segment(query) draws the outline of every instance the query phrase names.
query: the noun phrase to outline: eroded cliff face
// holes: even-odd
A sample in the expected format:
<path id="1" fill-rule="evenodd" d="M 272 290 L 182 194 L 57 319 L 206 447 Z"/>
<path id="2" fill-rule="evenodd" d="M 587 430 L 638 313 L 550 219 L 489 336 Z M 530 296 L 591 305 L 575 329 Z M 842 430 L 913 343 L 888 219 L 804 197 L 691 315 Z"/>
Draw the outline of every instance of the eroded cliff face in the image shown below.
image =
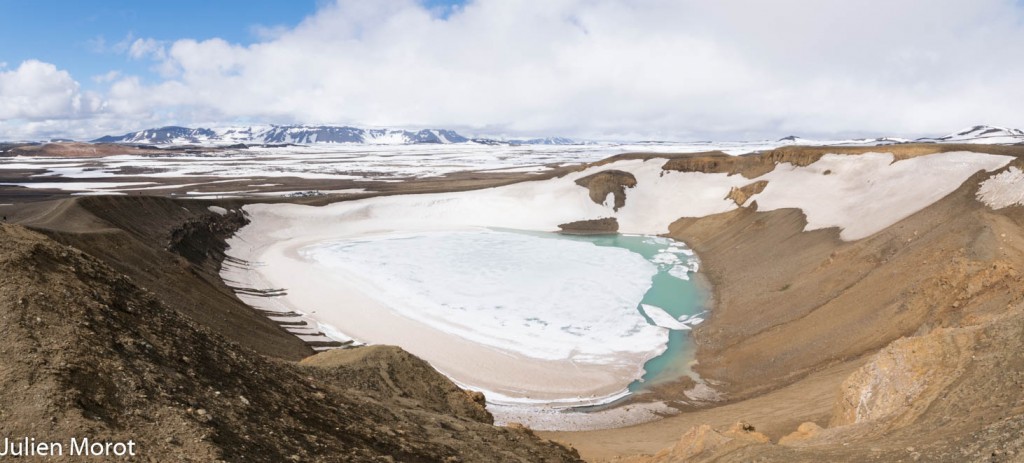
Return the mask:
<path id="1" fill-rule="evenodd" d="M 598 204 L 603 204 L 610 199 L 614 210 L 616 211 L 625 206 L 626 202 L 627 194 L 626 190 L 637 185 L 637 180 L 633 174 L 619 170 L 610 169 L 580 178 L 575 182 L 579 185 L 588 189 L 591 200 Z M 610 194 L 613 198 L 608 198 Z"/>
<path id="2" fill-rule="evenodd" d="M 993 145 L 934 144 L 915 143 L 883 146 L 850 146 L 846 147 L 830 146 L 813 147 L 805 146 L 790 146 L 777 148 L 766 152 L 735 156 L 716 151 L 687 154 L 667 155 L 663 168 L 668 171 L 716 173 L 739 175 L 752 179 L 773 171 L 778 164 L 787 163 L 796 166 L 807 166 L 819 160 L 826 154 L 843 154 L 854 155 L 868 153 L 892 153 L 897 161 L 937 153 L 963 151 L 1018 156 L 1021 150 L 1016 146 Z M 658 155 L 623 154 L 598 163 L 603 164 L 622 159 L 634 159 L 644 157 L 654 157 Z"/>

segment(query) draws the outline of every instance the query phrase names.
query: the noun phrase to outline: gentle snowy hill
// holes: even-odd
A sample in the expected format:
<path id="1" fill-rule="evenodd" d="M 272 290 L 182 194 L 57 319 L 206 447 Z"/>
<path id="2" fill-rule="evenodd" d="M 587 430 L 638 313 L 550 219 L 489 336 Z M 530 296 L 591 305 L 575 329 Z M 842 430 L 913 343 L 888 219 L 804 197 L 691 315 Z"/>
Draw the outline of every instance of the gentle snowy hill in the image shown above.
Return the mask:
<path id="1" fill-rule="evenodd" d="M 518 141 L 522 144 L 539 145 L 568 145 L 581 144 L 574 140 L 568 138 L 562 137 L 548 137 L 544 138 L 537 138 Z"/>
<path id="2" fill-rule="evenodd" d="M 977 125 L 952 134 L 937 138 L 923 138 L 918 141 L 958 143 L 1001 144 L 1008 144 L 1024 142 L 1024 131 L 1019 129 L 999 127 L 984 125 Z"/>
<path id="3" fill-rule="evenodd" d="M 780 145 L 826 146 L 861 145 L 885 145 L 908 142 L 911 140 L 895 137 L 886 137 L 836 140 L 821 140 L 809 139 L 794 135 L 790 135 L 777 140 L 776 143 Z"/>

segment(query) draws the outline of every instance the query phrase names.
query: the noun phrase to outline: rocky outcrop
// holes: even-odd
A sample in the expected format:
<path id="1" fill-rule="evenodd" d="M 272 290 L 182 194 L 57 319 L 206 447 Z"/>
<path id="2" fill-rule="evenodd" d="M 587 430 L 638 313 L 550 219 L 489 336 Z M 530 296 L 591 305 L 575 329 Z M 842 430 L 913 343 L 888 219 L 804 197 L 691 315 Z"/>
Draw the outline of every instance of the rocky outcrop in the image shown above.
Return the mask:
<path id="1" fill-rule="evenodd" d="M 823 428 L 814 422 L 803 422 L 794 432 L 779 439 L 778 444 L 788 446 L 800 446 L 800 445 L 817 438 L 823 433 Z"/>
<path id="2" fill-rule="evenodd" d="M 957 380 L 968 366 L 974 341 L 974 330 L 950 329 L 940 329 L 926 335 L 900 339 L 881 350 L 874 358 L 845 380 L 830 423 L 831 427 L 882 420 L 886 420 L 889 427 L 911 422 L 926 410 L 948 385 Z"/>
<path id="3" fill-rule="evenodd" d="M 316 368 L 319 376 L 330 382 L 336 382 L 365 392 L 380 401 L 396 403 L 418 401 L 421 406 L 434 412 L 464 418 L 483 423 L 492 424 L 494 419 L 485 408 L 484 394 L 462 390 L 435 370 L 426 362 L 396 346 L 365 346 L 349 349 L 336 349 L 320 353 L 303 360 L 299 364 Z"/>
<path id="4" fill-rule="evenodd" d="M 744 205 L 750 197 L 763 191 L 768 184 L 768 181 L 764 180 L 760 180 L 744 186 L 742 187 L 733 187 L 725 198 L 734 201 L 737 206 L 743 207 Z"/>
<path id="5" fill-rule="evenodd" d="M 613 169 L 600 172 L 580 178 L 575 182 L 579 185 L 588 188 L 591 200 L 598 204 L 605 204 L 609 195 L 613 195 L 614 201 L 612 209 L 616 211 L 626 205 L 626 189 L 634 187 L 638 184 L 634 174 L 627 172 Z"/>
<path id="6" fill-rule="evenodd" d="M 236 209 L 230 210 L 221 208 L 214 212 L 209 212 L 186 220 L 179 225 L 172 228 L 167 249 L 184 257 L 194 264 L 201 265 L 208 259 L 218 265 L 224 258 L 227 245 L 225 240 L 249 222 L 241 211 Z"/>
<path id="7" fill-rule="evenodd" d="M 754 178 L 774 170 L 775 160 L 764 156 L 756 155 L 733 156 L 717 151 L 704 153 L 698 153 L 675 156 L 665 162 L 662 169 L 668 171 L 714 173 L 724 173 L 730 175 L 740 174 L 748 178 Z"/>
<path id="8" fill-rule="evenodd" d="M 572 222 L 558 225 L 562 233 L 567 234 L 579 234 L 583 235 L 592 234 L 608 234 L 617 232 L 619 226 L 616 218 L 605 218 Z"/>
<path id="9" fill-rule="evenodd" d="M 238 300 L 233 291 L 219 276 L 220 265 L 239 265 L 222 261 L 226 245 L 224 238 L 245 220 L 240 213 L 216 214 L 208 209 L 210 202 L 130 195 L 86 197 L 62 200 L 57 212 L 44 221 L 33 223 L 31 227 L 59 242 L 80 249 L 110 265 L 118 272 L 129 276 L 139 285 L 151 291 L 167 306 L 230 340 L 264 355 L 297 361 L 315 353 L 303 341 L 280 327 L 274 321 Z M 224 210 L 239 210 L 236 204 L 222 203 Z"/>

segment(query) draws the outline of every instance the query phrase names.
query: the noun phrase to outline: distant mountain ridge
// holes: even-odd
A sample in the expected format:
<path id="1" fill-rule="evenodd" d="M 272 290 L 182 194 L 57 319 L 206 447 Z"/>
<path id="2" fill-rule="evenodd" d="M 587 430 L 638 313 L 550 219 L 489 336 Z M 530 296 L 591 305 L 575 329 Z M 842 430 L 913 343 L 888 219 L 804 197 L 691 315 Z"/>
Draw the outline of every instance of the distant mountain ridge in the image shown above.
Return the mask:
<path id="1" fill-rule="evenodd" d="M 1007 144 L 1024 143 L 1024 130 L 1019 129 L 985 125 L 977 125 L 940 137 L 925 137 L 913 139 L 894 137 L 885 137 L 843 140 L 831 140 L 827 141 L 807 139 L 796 135 L 790 135 L 779 139 L 775 142 L 790 145 L 810 144 L 845 145 L 879 145 L 916 142 L 927 143 L 963 143 L 986 144 Z"/>
<path id="2" fill-rule="evenodd" d="M 118 136 L 107 135 L 91 141 L 96 143 L 151 144 L 155 145 L 210 144 L 215 145 L 244 143 L 249 144 L 304 144 L 337 143 L 393 145 L 475 143 L 494 144 L 531 144 L 562 145 L 577 144 L 572 139 L 555 137 L 521 140 L 470 139 L 452 130 L 442 129 L 426 129 L 415 131 L 396 129 L 367 129 L 345 126 L 272 125 L 267 126 L 232 127 L 218 129 L 171 126 L 143 130 Z"/>
<path id="3" fill-rule="evenodd" d="M 988 143 L 995 144 L 1024 142 L 1024 131 L 1018 129 L 984 125 L 977 125 L 942 137 L 934 138 L 923 138 L 918 141 L 923 141 L 973 143 Z"/>
<path id="4" fill-rule="evenodd" d="M 450 144 L 467 143 L 493 145 L 575 145 L 587 143 L 563 137 L 532 138 L 528 139 L 468 138 L 453 130 L 441 129 L 404 130 L 400 129 L 366 129 L 348 126 L 310 125 L 255 125 L 251 126 L 216 128 L 195 128 L 172 126 L 148 129 L 117 136 L 108 135 L 91 141 L 95 143 L 112 143 L 158 145 L 307 144 L 341 143 L 350 144 L 389 145 Z M 959 143 L 1004 144 L 1024 143 L 1024 130 L 986 125 L 976 125 L 944 136 L 917 138 L 884 137 L 837 140 L 810 139 L 795 135 L 786 136 L 769 143 L 784 145 L 882 145 L 913 142 L 936 143 Z"/>

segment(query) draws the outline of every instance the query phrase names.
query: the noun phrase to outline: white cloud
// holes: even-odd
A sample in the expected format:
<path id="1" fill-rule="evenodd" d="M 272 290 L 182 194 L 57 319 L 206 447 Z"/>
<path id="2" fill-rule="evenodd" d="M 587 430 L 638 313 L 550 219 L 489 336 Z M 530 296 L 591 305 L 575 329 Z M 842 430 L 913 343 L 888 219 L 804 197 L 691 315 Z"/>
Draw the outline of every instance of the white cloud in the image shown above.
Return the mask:
<path id="1" fill-rule="evenodd" d="M 781 0 L 765 2 L 742 0 L 553 0 L 541 2 L 477 0 L 439 16 L 413 0 L 341 1 L 326 5 L 295 28 L 266 30 L 261 42 L 245 46 L 218 39 L 165 42 L 135 38 L 128 50 L 129 57 L 156 59 L 162 79 L 150 84 L 129 76 L 115 81 L 106 96 L 106 112 L 135 120 L 171 118 L 178 122 L 243 119 L 273 122 L 344 123 L 393 126 L 439 126 L 513 134 L 559 134 L 588 137 L 699 138 L 744 138 L 790 134 L 941 134 L 976 122 L 1024 127 L 1024 65 L 1012 52 L 1024 39 L 1021 11 L 1012 0 L 862 0 Z"/>
<path id="2" fill-rule="evenodd" d="M 287 33 L 292 29 L 284 25 L 278 25 L 268 26 L 260 24 L 257 24 L 250 27 L 250 33 L 257 38 L 264 41 L 276 40 Z"/>
<path id="3" fill-rule="evenodd" d="M 37 120 L 52 118 L 69 118 L 82 117 L 97 111 L 102 103 L 96 94 L 81 91 L 78 84 L 67 71 L 59 70 L 55 65 L 34 60 L 29 60 L 20 64 L 17 69 L 0 72 L 0 121 L 16 119 Z"/>
<path id="4" fill-rule="evenodd" d="M 151 38 L 141 38 L 133 40 L 127 48 L 127 53 L 130 58 L 135 59 L 140 59 L 149 58 L 157 60 L 162 60 L 166 59 L 165 43 Z"/>
<path id="5" fill-rule="evenodd" d="M 94 82 L 101 83 L 109 83 L 114 81 L 121 77 L 121 72 L 117 70 L 112 70 L 103 74 L 93 76 L 92 78 Z"/>

